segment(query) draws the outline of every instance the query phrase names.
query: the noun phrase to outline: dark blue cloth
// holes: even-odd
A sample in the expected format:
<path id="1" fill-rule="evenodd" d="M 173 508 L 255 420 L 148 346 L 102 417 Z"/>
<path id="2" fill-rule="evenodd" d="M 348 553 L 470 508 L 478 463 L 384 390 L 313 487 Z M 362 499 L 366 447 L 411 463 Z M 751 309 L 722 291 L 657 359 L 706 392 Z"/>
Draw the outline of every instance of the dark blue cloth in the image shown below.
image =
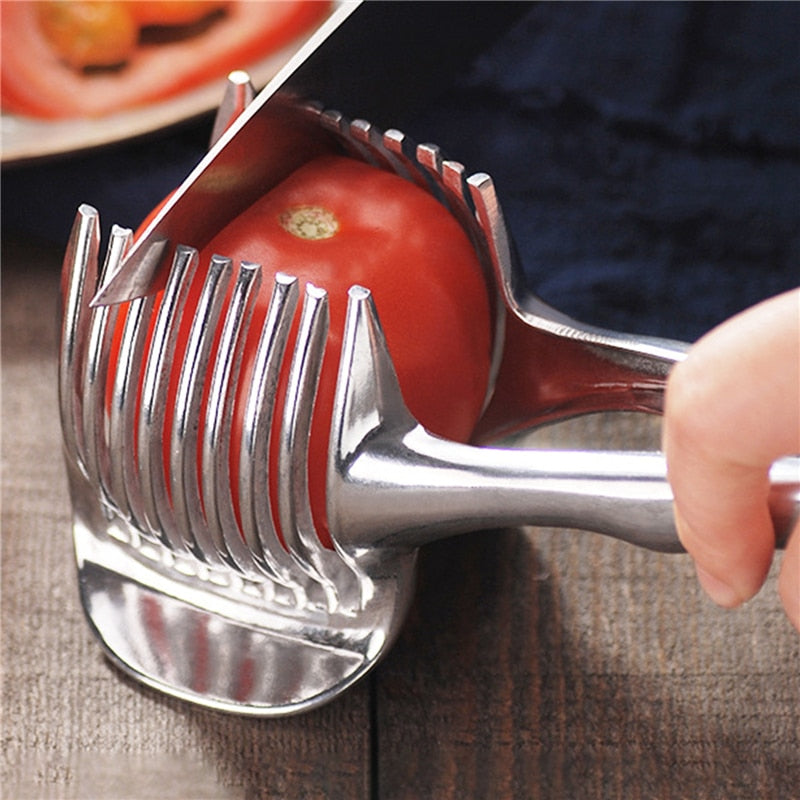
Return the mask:
<path id="1" fill-rule="evenodd" d="M 409 119 L 397 121 L 419 140 L 434 141 L 471 171 L 486 171 L 493 175 L 530 284 L 546 301 L 581 320 L 613 328 L 692 340 L 737 310 L 800 283 L 800 5 L 790 3 L 535 3 L 519 23 L 486 49 L 444 95 Z M 22 232 L 64 242 L 78 203 L 87 201 L 100 209 L 103 222 L 134 226 L 163 195 L 185 177 L 203 153 L 211 124 L 206 118 L 194 125 L 68 160 L 3 172 L 3 233 Z"/>

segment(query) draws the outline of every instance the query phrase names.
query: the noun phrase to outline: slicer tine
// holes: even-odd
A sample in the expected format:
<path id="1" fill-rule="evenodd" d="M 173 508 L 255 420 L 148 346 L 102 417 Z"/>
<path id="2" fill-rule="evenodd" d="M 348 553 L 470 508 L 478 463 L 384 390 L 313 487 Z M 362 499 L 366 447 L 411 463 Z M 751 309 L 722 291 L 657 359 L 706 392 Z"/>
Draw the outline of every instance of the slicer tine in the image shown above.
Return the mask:
<path id="1" fill-rule="evenodd" d="M 461 223 L 475 231 L 476 222 L 471 198 L 465 184 L 465 168 L 460 162 L 449 160 L 442 160 L 439 165 L 439 174 L 451 207 Z"/>
<path id="2" fill-rule="evenodd" d="M 466 181 L 475 210 L 476 218 L 485 235 L 486 248 L 494 268 L 495 280 L 505 296 L 510 300 L 515 296 L 515 283 L 518 279 L 512 269 L 513 259 L 511 244 L 492 178 L 487 173 L 476 173 L 469 176 Z"/>
<path id="3" fill-rule="evenodd" d="M 293 585 L 292 573 L 297 572 L 279 539 L 274 525 L 269 497 L 269 446 L 278 380 L 298 299 L 297 279 L 279 272 L 275 277 L 270 302 L 257 349 L 249 392 L 246 401 L 239 464 L 239 497 L 243 538 L 256 555 L 259 567 L 271 578 L 287 585 Z"/>
<path id="4" fill-rule="evenodd" d="M 359 586 L 355 575 L 337 553 L 324 547 L 319 540 L 311 512 L 308 482 L 308 443 L 315 396 L 322 364 L 328 328 L 328 292 L 309 284 L 306 289 L 300 324 L 290 369 L 279 443 L 279 472 L 282 478 L 278 487 L 278 508 L 280 525 L 288 550 L 299 565 L 320 582 L 327 595 L 330 611 L 346 609 L 359 600 Z"/>
<path id="5" fill-rule="evenodd" d="M 137 525 L 141 525 L 144 516 L 142 496 L 136 465 L 136 412 L 144 350 L 150 320 L 156 297 L 152 295 L 131 302 L 128 306 L 124 322 L 113 384 L 109 428 L 109 448 L 111 495 L 123 515 L 129 515 Z"/>
<path id="6" fill-rule="evenodd" d="M 97 280 L 99 241 L 99 215 L 95 209 L 87 205 L 81 205 L 76 215 L 64 258 L 63 312 L 59 369 L 59 403 L 65 450 L 72 461 L 82 466 L 83 435 L 81 403 L 80 380 L 87 328 L 88 302 L 96 288 Z"/>
<path id="7" fill-rule="evenodd" d="M 191 328 L 179 380 L 170 441 L 170 481 L 172 501 L 179 530 L 185 535 L 185 544 L 196 557 L 212 564 L 222 564 L 211 539 L 203 512 L 198 473 L 198 460 L 199 422 L 206 377 L 210 365 L 217 325 L 230 281 L 232 268 L 230 259 L 214 256 L 210 262 Z"/>
<path id="8" fill-rule="evenodd" d="M 278 488 L 279 521 L 287 548 L 301 566 L 328 586 L 331 582 L 325 578 L 318 554 L 321 545 L 317 539 L 311 512 L 308 490 L 307 455 L 309 431 L 315 395 L 322 363 L 329 316 L 327 292 L 309 284 L 306 289 L 300 324 L 290 369 L 282 424 L 280 433 L 279 472 L 282 478 Z"/>
<path id="9" fill-rule="evenodd" d="M 222 135 L 236 118 L 242 113 L 255 97 L 255 89 L 247 73 L 240 70 L 235 70 L 228 75 L 223 97 L 216 114 L 209 143 L 209 148 L 213 147 Z"/>
<path id="10" fill-rule="evenodd" d="M 451 210 L 451 203 L 446 193 L 442 187 L 441 174 L 443 158 L 439 146 L 432 144 L 426 143 L 417 145 L 415 156 L 417 162 L 428 175 L 431 183 L 436 187 L 435 195 L 440 202 L 449 210 Z"/>
<path id="11" fill-rule="evenodd" d="M 145 522 L 165 545 L 178 552 L 186 552 L 185 542 L 178 530 L 169 495 L 163 446 L 169 385 L 180 321 L 198 261 L 197 250 L 180 245 L 176 250 L 171 269 L 156 316 L 149 348 L 141 391 L 138 432 L 138 466 L 143 498 Z"/>
<path id="12" fill-rule="evenodd" d="M 85 444 L 85 463 L 87 476 L 92 484 L 103 488 L 107 495 L 110 491 L 110 467 L 107 437 L 107 425 L 106 390 L 111 342 L 119 310 L 117 306 L 92 308 L 90 312 L 90 329 L 82 383 L 83 411 L 82 427 Z M 114 225 L 112 229 L 100 280 L 117 269 L 130 246 L 132 235 L 131 230 Z"/>
<path id="13" fill-rule="evenodd" d="M 370 560 L 383 557 L 375 549 L 353 546 L 349 538 L 352 528 L 349 516 L 360 501 L 358 487 L 347 477 L 348 463 L 378 431 L 390 429 L 394 432 L 413 430 L 418 424 L 405 405 L 396 372 L 370 290 L 356 284 L 349 289 L 347 311 L 337 381 L 331 432 L 328 472 L 328 511 L 331 534 L 337 550 L 348 562 L 358 561 L 362 566 Z M 392 471 L 391 459 L 386 459 L 386 469 Z"/>
<path id="14" fill-rule="evenodd" d="M 241 262 L 223 324 L 212 375 L 202 439 L 202 498 L 210 536 L 220 557 L 244 573 L 251 573 L 254 569 L 252 554 L 240 534 L 231 492 L 230 441 L 233 410 L 244 342 L 261 280 L 260 265 Z"/>

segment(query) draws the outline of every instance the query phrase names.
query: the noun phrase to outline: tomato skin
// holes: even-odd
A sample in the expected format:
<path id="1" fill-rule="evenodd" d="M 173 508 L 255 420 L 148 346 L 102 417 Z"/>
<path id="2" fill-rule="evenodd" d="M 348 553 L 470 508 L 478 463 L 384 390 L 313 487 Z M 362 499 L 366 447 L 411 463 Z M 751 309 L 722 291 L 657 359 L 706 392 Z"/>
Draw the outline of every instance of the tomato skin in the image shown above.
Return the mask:
<path id="1" fill-rule="evenodd" d="M 329 13 L 331 3 L 321 0 L 260 0 L 228 2 L 225 16 L 204 32 L 187 40 L 137 47 L 122 70 L 88 75 L 65 65 L 41 29 L 37 17 L 37 2 L 30 0 L 3 0 L 0 4 L 0 47 L 2 51 L 0 99 L 4 111 L 47 119 L 99 117 L 172 97 L 212 80 L 223 78 L 230 71 L 266 57 L 316 25 Z"/>
<path id="2" fill-rule="evenodd" d="M 265 274 L 248 334 L 237 389 L 231 452 L 232 487 L 237 485 L 243 411 L 259 339 L 272 291 L 272 276 L 280 271 L 297 277 L 301 290 L 308 282 L 328 291 L 330 328 L 309 441 L 309 475 L 312 511 L 323 545 L 332 546 L 326 523 L 325 486 L 330 427 L 349 288 L 357 283 L 371 290 L 409 411 L 431 432 L 455 440 L 468 441 L 482 410 L 489 380 L 493 332 L 490 293 L 474 248 L 454 218 L 428 193 L 397 176 L 343 156 L 322 156 L 304 165 L 220 231 L 200 254 L 200 267 L 182 326 L 172 377 L 170 407 L 174 407 L 174 394 L 192 315 L 206 266 L 214 254 L 261 264 Z M 334 215 L 339 227 L 331 237 L 319 239 L 297 238 L 280 221 L 288 209 L 319 207 Z M 269 468 L 273 510 L 277 493 L 277 434 L 298 320 L 297 312 L 278 389 Z"/>

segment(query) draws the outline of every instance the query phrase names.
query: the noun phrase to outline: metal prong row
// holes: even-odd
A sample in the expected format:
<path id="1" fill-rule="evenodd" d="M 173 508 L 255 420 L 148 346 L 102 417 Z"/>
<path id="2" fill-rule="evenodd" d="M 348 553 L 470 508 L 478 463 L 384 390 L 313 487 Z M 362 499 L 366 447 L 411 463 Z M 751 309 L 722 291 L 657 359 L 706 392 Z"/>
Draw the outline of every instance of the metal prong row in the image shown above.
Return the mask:
<path id="1" fill-rule="evenodd" d="M 321 603 L 330 608 L 336 597 L 335 585 L 331 586 L 332 576 L 323 576 L 306 561 L 298 562 L 283 544 L 277 532 L 276 519 L 281 513 L 272 508 L 269 491 L 269 466 L 272 432 L 275 425 L 275 400 L 299 293 L 296 279 L 279 272 L 275 277 L 268 309 L 263 323 L 244 407 L 242 438 L 240 446 L 238 492 L 242 537 L 260 570 L 278 583 L 306 594 L 313 603 Z M 283 480 L 285 464 L 279 463 L 279 471 Z"/>
<path id="2" fill-rule="evenodd" d="M 212 257 L 190 308 L 188 301 L 198 265 L 196 250 L 178 247 L 164 292 L 120 306 L 88 307 L 97 279 L 97 214 L 85 208 L 79 213 L 67 258 L 68 280 L 62 351 L 61 396 L 67 454 L 97 491 L 99 501 L 111 507 L 144 535 L 178 555 L 196 559 L 214 569 L 235 572 L 268 585 L 271 593 L 283 592 L 290 601 L 345 612 L 359 603 L 359 579 L 335 552 L 323 547 L 314 529 L 308 496 L 308 436 L 327 333 L 327 295 L 312 287 L 307 290 L 297 346 L 293 355 L 280 439 L 279 471 L 289 490 L 279 490 L 277 512 L 271 508 L 269 496 L 269 451 L 275 415 L 275 395 L 298 299 L 297 280 L 281 274 L 276 277 L 245 394 L 241 450 L 233 453 L 232 424 L 244 349 L 262 279 L 260 266 L 244 262 L 235 269 L 229 258 Z M 103 273 L 117 269 L 131 241 L 130 231 L 113 229 Z M 233 487 L 231 462 L 239 463 L 239 483 Z M 177 382 L 172 378 L 177 357 L 182 359 Z M 285 547 L 274 520 L 280 520 Z"/>
<path id="3" fill-rule="evenodd" d="M 467 177 L 462 163 L 444 158 L 439 147 L 433 144 L 415 144 L 409 136 L 395 128 L 383 132 L 367 121 L 358 119 L 350 121 L 338 111 L 317 109 L 320 125 L 335 136 L 348 153 L 377 167 L 394 173 L 427 191 L 449 211 L 466 233 L 480 261 L 488 285 L 493 286 L 505 282 L 511 260 L 508 239 L 496 199 L 491 178 L 482 173 Z M 502 293 L 496 291 L 494 312 L 495 324 L 494 348 L 491 357 L 493 368 L 486 399 L 487 403 L 502 356 L 505 304 Z M 493 215 L 486 214 L 487 204 L 493 204 Z"/>
<path id="4" fill-rule="evenodd" d="M 482 173 L 467 177 L 464 166 L 459 162 L 444 158 L 439 147 L 433 144 L 415 144 L 411 138 L 400 130 L 392 129 L 383 132 L 371 123 L 362 119 L 349 120 L 339 111 L 308 106 L 306 111 L 316 114 L 320 125 L 334 136 L 349 154 L 372 165 L 398 175 L 412 182 L 429 193 L 450 211 L 466 233 L 476 251 L 490 284 L 494 284 L 503 273 L 505 264 L 510 262 L 507 237 L 504 226 L 502 231 L 495 231 L 496 225 L 490 225 L 484 213 L 487 200 L 496 203 L 491 177 Z M 502 298 L 498 298 L 498 315 L 503 307 Z M 502 216 L 495 212 L 493 219 L 502 221 Z M 499 233 L 501 241 L 494 240 Z"/>

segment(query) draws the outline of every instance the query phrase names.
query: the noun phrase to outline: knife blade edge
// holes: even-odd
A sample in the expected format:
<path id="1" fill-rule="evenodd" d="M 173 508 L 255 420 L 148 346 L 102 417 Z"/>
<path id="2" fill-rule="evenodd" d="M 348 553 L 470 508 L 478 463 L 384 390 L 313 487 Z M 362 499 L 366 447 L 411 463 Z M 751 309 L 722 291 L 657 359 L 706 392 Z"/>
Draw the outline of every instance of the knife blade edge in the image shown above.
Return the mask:
<path id="1" fill-rule="evenodd" d="M 261 110 L 268 101 L 287 84 L 300 67 L 365 0 L 343 0 L 257 95 L 249 105 L 219 138 L 135 240 L 119 268 L 99 286 L 91 301 L 91 306 L 111 305 L 132 300 L 150 293 L 153 289 L 157 276 L 175 243 L 165 230 L 165 223 L 200 180 L 217 161 L 220 155 Z"/>

